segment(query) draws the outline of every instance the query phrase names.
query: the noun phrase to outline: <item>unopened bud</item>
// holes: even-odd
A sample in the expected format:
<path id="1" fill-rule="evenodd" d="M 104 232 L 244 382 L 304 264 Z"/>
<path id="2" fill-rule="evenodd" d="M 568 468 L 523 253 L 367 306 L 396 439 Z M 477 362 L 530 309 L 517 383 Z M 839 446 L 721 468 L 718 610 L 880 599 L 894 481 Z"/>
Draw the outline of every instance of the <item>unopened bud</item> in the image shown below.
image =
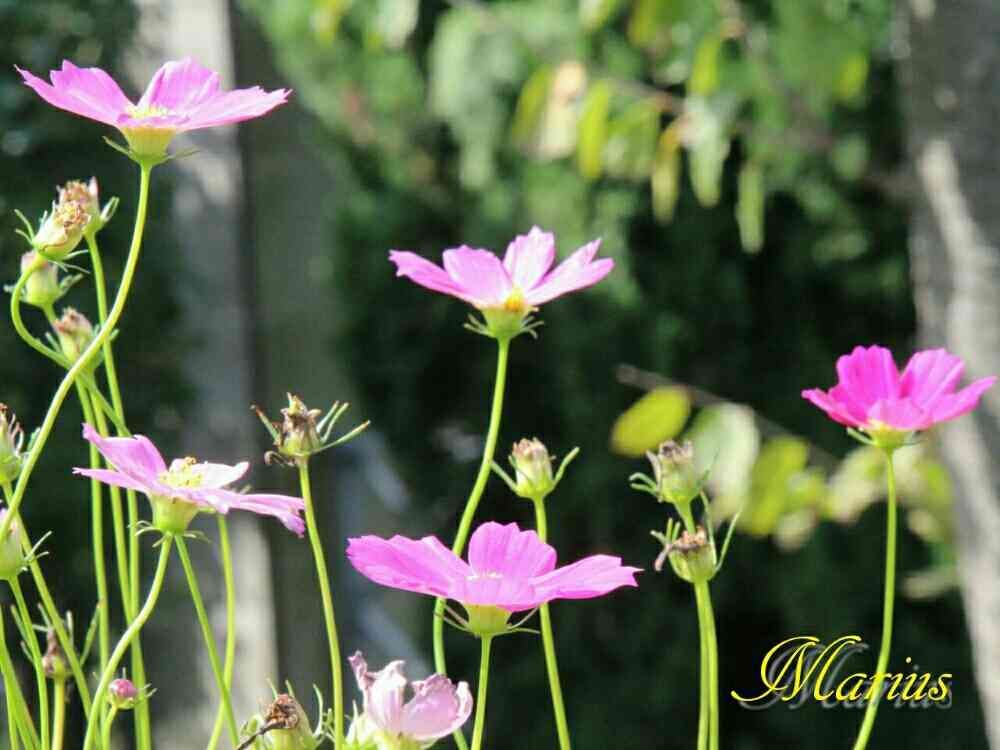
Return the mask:
<path id="1" fill-rule="evenodd" d="M 64 260 L 77 246 L 84 235 L 84 231 L 90 223 L 91 217 L 84 205 L 74 200 L 57 203 L 34 236 L 32 243 L 35 249 L 41 252 L 49 258 L 58 261 Z"/>
<path id="2" fill-rule="evenodd" d="M 24 568 L 26 563 L 26 558 L 22 545 L 22 533 L 20 524 L 17 519 L 13 519 L 5 536 L 0 539 L 0 579 L 10 580 L 18 576 Z M 0 526 L 4 523 L 9 510 L 3 507 L 0 511 Z"/>
<path id="3" fill-rule="evenodd" d="M 653 566 L 656 570 L 661 571 L 665 557 L 677 575 L 684 580 L 693 583 L 697 583 L 711 580 L 716 573 L 717 561 L 714 545 L 708 538 L 704 528 L 698 527 L 694 535 L 684 530 L 677 539 L 665 545 L 663 550 Z"/>
<path id="4" fill-rule="evenodd" d="M 128 710 L 133 708 L 136 703 L 140 693 L 132 681 L 126 678 L 117 678 L 111 682 L 108 688 L 108 699 L 111 704 L 119 710 Z"/>
<path id="5" fill-rule="evenodd" d="M 701 493 L 705 475 L 699 472 L 695 462 L 693 446 L 686 440 L 682 445 L 671 440 L 662 444 L 656 453 L 648 452 L 647 455 L 652 465 L 656 487 L 661 501 L 684 505 L 688 504 Z"/>
<path id="6" fill-rule="evenodd" d="M 554 479 L 552 467 L 552 459 L 545 445 L 536 438 L 531 439 L 523 439 L 514 444 L 510 459 L 516 473 L 515 482 L 517 494 L 522 497 L 532 499 L 537 499 L 548 494 L 554 488 Z"/>
<path id="7" fill-rule="evenodd" d="M 58 681 L 64 681 L 70 678 L 71 674 L 70 670 L 54 630 L 50 628 L 47 632 L 47 648 L 42 660 L 43 670 L 48 678 Z"/>
<path id="8" fill-rule="evenodd" d="M 63 293 L 59 278 L 58 269 L 54 264 L 48 262 L 34 251 L 23 254 L 21 261 L 21 275 L 32 271 L 24 286 L 23 300 L 29 304 L 43 309 L 50 307 L 62 297 Z"/>
<path id="9" fill-rule="evenodd" d="M 68 307 L 64 309 L 62 317 L 51 324 L 56 332 L 62 352 L 71 363 L 76 362 L 94 339 L 94 328 L 88 319 L 73 308 Z"/>
<path id="10" fill-rule="evenodd" d="M 23 463 L 22 452 L 24 437 L 23 431 L 15 416 L 6 405 L 0 403 L 0 483 L 13 483 L 20 474 Z"/>

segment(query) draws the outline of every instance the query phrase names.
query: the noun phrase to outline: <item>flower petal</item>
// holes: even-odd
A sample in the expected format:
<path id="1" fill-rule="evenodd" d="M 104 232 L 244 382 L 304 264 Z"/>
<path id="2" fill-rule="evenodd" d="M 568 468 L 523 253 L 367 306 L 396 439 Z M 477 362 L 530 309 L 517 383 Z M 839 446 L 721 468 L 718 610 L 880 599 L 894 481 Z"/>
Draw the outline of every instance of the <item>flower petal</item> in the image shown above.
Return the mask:
<path id="1" fill-rule="evenodd" d="M 226 513 L 231 509 L 243 510 L 277 518 L 286 528 L 300 536 L 304 533 L 305 525 L 299 513 L 304 510 L 304 502 L 299 498 L 284 495 L 256 493 L 244 494 L 222 489 L 197 489 L 190 493 L 204 502 L 208 502 L 220 512 Z"/>
<path id="2" fill-rule="evenodd" d="M 178 114 L 187 113 L 196 107 L 218 96 L 220 87 L 219 75 L 195 62 L 191 57 L 176 61 L 168 61 L 156 71 L 137 105 L 138 110 L 153 110 L 162 108 Z"/>
<path id="3" fill-rule="evenodd" d="M 638 585 L 635 579 L 635 573 L 642 571 L 638 568 L 622 566 L 621 558 L 607 555 L 593 555 L 570 565 L 559 568 L 546 575 L 533 579 L 532 583 L 537 589 L 542 602 L 557 598 L 582 599 L 597 597 L 623 586 L 634 587 Z"/>
<path id="4" fill-rule="evenodd" d="M 239 89 L 221 93 L 212 100 L 187 110 L 189 120 L 178 129 L 184 131 L 237 123 L 264 115 L 287 101 L 291 91 L 287 89 L 280 89 L 268 92 L 258 87 Z"/>
<path id="5" fill-rule="evenodd" d="M 103 438 L 91 425 L 84 423 L 83 428 L 83 437 L 96 446 L 103 456 L 118 470 L 142 482 L 153 483 L 157 482 L 159 477 L 167 468 L 163 458 L 152 442 L 143 436 L 137 435 L 130 438 Z"/>
<path id="6" fill-rule="evenodd" d="M 539 282 L 552 265 L 555 257 L 555 238 L 552 233 L 544 232 L 536 225 L 525 235 L 518 235 L 508 246 L 503 262 L 505 268 L 514 284 L 523 290 L 529 290 Z"/>
<path id="7" fill-rule="evenodd" d="M 498 257 L 489 251 L 462 246 L 455 249 L 446 250 L 443 254 L 444 268 L 452 279 L 474 305 L 481 308 L 501 306 L 512 292 L 512 285 L 509 275 Z"/>
<path id="8" fill-rule="evenodd" d="M 935 349 L 917 352 L 909 360 L 901 378 L 901 394 L 926 407 L 932 407 L 934 400 L 941 396 L 952 392 L 961 379 L 964 369 L 964 363 L 960 358 L 950 354 L 945 349 Z"/>
<path id="9" fill-rule="evenodd" d="M 957 393 L 944 396 L 937 399 L 932 407 L 933 422 L 937 423 L 947 421 L 963 415 L 973 410 L 977 405 L 980 398 L 998 380 L 994 375 L 976 381 Z"/>
<path id="10" fill-rule="evenodd" d="M 389 259 L 397 266 L 397 276 L 407 277 L 419 285 L 429 289 L 457 297 L 473 305 L 473 300 L 460 285 L 453 280 L 444 269 L 414 253 L 407 251 L 398 251 L 394 250 L 389 252 Z"/>
<path id="11" fill-rule="evenodd" d="M 374 675 L 365 692 L 364 711 L 384 731 L 394 735 L 399 734 L 402 730 L 402 721 L 404 698 L 407 680 L 403 671 L 404 661 L 397 660 L 390 663 Z"/>
<path id="12" fill-rule="evenodd" d="M 222 488 L 239 480 L 245 475 L 249 468 L 249 464 L 245 461 L 233 466 L 206 462 L 196 464 L 190 468 L 190 472 L 201 477 L 201 487 L 208 488 Z"/>
<path id="13" fill-rule="evenodd" d="M 861 427 L 864 423 L 864 416 L 856 417 L 848 405 L 833 397 L 833 390 L 829 393 L 819 389 L 811 389 L 801 391 L 801 396 L 827 413 L 834 420 L 849 427 Z"/>
<path id="14" fill-rule="evenodd" d="M 106 484 L 140 492 L 144 494 L 155 494 L 156 488 L 118 471 L 103 469 L 96 469 L 74 468 L 73 473 L 91 478 Z"/>
<path id="15" fill-rule="evenodd" d="M 536 286 L 525 294 L 529 304 L 536 306 L 573 291 L 593 285 L 605 277 L 614 267 L 614 262 L 610 257 L 591 262 L 602 241 L 598 239 L 580 248 L 553 270 Z"/>
<path id="16" fill-rule="evenodd" d="M 456 687 L 445 675 L 435 674 L 424 680 L 412 682 L 414 697 L 404 705 L 402 715 L 401 730 L 404 735 L 421 743 L 430 742 L 445 737 L 460 728 L 468 719 L 472 711 L 473 701 L 469 686 L 466 682 L 460 682 Z"/>
<path id="17" fill-rule="evenodd" d="M 349 539 L 347 555 L 352 565 L 363 575 L 379 584 L 414 592 L 451 598 L 452 593 L 460 589 L 472 572 L 470 568 L 434 537 L 426 537 L 418 541 L 399 536 L 395 536 L 388 540 L 369 535 L 362 537 Z"/>
<path id="18" fill-rule="evenodd" d="M 25 83 L 47 102 L 56 107 L 105 124 L 115 125 L 119 115 L 132 104 L 114 80 L 100 68 L 79 68 L 69 61 L 64 61 L 60 70 L 50 72 L 51 84 L 20 68 L 16 68 Z"/>
<path id="19" fill-rule="evenodd" d="M 859 346 L 854 349 L 851 354 L 840 357 L 837 362 L 837 370 L 841 385 L 849 392 L 857 404 L 867 410 L 880 400 L 900 398 L 899 374 L 890 351 L 882 346 L 874 345 L 867 348 Z"/>
<path id="20" fill-rule="evenodd" d="M 485 522 L 477 528 L 470 539 L 468 555 L 469 564 L 476 573 L 496 573 L 506 577 L 524 580 L 545 574 L 553 570 L 556 564 L 556 550 L 542 541 L 533 530 L 521 531 L 516 522 L 504 525 L 494 522 Z"/>

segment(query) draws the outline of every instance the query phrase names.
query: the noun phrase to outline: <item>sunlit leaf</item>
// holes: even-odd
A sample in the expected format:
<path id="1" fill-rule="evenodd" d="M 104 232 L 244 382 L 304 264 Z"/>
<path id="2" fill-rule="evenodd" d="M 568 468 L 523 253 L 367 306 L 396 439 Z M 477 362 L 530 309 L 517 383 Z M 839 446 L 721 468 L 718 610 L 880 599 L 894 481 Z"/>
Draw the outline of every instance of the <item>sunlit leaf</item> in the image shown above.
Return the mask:
<path id="1" fill-rule="evenodd" d="M 732 102 L 727 99 L 704 99 L 700 97 L 688 98 L 686 109 L 685 142 L 687 146 L 692 186 L 697 198 L 702 205 L 708 207 L 716 205 L 720 198 L 723 167 L 730 150 L 729 124 L 728 120 L 732 110 Z"/>
<path id="2" fill-rule="evenodd" d="M 679 128 L 676 120 L 672 125 L 666 128 L 660 136 L 651 175 L 652 205 L 655 218 L 662 222 L 668 222 L 672 218 L 679 194 L 680 183 L 681 161 Z"/>
<path id="3" fill-rule="evenodd" d="M 516 146 L 523 148 L 529 144 L 540 125 L 549 95 L 553 77 L 553 69 L 548 66 L 543 66 L 534 71 L 522 87 L 517 103 L 511 127 L 511 137 Z"/>
<path id="4" fill-rule="evenodd" d="M 855 100 L 862 93 L 867 79 L 869 64 L 868 59 L 863 52 L 857 52 L 847 58 L 840 70 L 836 87 L 836 92 L 839 99 L 848 102 Z"/>
<path id="5" fill-rule="evenodd" d="M 603 171 L 603 154 L 608 135 L 608 121 L 612 92 L 611 83 L 601 80 L 592 85 L 584 101 L 579 127 L 577 146 L 577 165 L 582 175 L 589 180 L 597 179 Z"/>
<path id="6" fill-rule="evenodd" d="M 623 4 L 623 0 L 579 0 L 579 15 L 582 25 L 589 31 L 595 31 L 607 23 Z"/>
<path id="7" fill-rule="evenodd" d="M 713 497 L 713 513 L 716 519 L 730 515 L 740 507 L 749 490 L 750 476 L 760 448 L 760 436 L 752 410 L 744 406 L 726 403 L 708 406 L 700 410 L 684 437 L 693 443 L 696 461 L 701 471 L 711 471 L 707 483 L 709 491 Z"/>
<path id="8" fill-rule="evenodd" d="M 630 43 L 641 48 L 647 48 L 663 46 L 669 42 L 669 38 L 671 15 L 670 11 L 672 5 L 677 5 L 676 0 L 638 0 L 634 6 L 627 27 L 627 35 Z"/>
<path id="9" fill-rule="evenodd" d="M 792 481 L 807 465 L 809 451 L 808 444 L 802 439 L 790 436 L 780 436 L 765 443 L 752 471 L 749 503 L 741 518 L 741 526 L 751 534 L 763 536 L 771 533 L 782 516 L 794 505 Z"/>
<path id="10" fill-rule="evenodd" d="M 738 192 L 736 208 L 736 216 L 743 248 L 748 252 L 757 253 L 763 245 L 764 233 L 765 188 L 763 171 L 759 163 L 747 160 L 740 169 L 738 180 Z"/>
<path id="11" fill-rule="evenodd" d="M 718 88 L 720 80 L 720 56 L 724 39 L 717 31 L 706 35 L 699 44 L 694 59 L 688 84 L 689 91 L 693 94 L 704 96 L 712 93 Z"/>
<path id="12" fill-rule="evenodd" d="M 864 173 L 867 167 L 869 155 L 868 143 L 862 135 L 853 134 L 837 140 L 830 154 L 831 163 L 838 175 L 845 180 L 852 181 L 859 179 Z"/>
<path id="13" fill-rule="evenodd" d="M 371 33 L 378 46 L 384 46 L 389 49 L 398 49 L 404 45 L 416 27 L 419 15 L 419 0 L 378 0 L 375 18 L 372 27 Z"/>
<path id="14" fill-rule="evenodd" d="M 608 136 L 604 151 L 604 160 L 607 170 L 612 176 L 637 180 L 646 178 L 651 172 L 659 136 L 659 110 L 651 100 L 638 100 L 620 115 L 612 120 L 608 129 Z"/>
<path id="15" fill-rule="evenodd" d="M 661 387 L 647 393 L 617 418 L 612 428 L 610 441 L 612 450 L 619 454 L 631 457 L 641 457 L 647 451 L 656 449 L 661 443 L 677 436 L 683 428 L 689 416 L 691 406 L 690 401 L 683 388 L 677 387 Z"/>

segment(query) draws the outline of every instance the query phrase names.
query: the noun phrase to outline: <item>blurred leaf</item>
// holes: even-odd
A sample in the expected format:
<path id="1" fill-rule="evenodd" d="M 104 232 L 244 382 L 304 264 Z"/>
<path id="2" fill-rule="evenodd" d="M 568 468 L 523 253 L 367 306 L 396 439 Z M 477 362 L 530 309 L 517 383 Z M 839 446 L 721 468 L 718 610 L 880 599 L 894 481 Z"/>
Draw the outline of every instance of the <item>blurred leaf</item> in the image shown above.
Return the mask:
<path id="1" fill-rule="evenodd" d="M 856 100 L 862 93 L 867 79 L 869 64 L 867 56 L 859 51 L 849 56 L 840 70 L 836 86 L 836 94 L 841 101 L 848 102 Z"/>
<path id="2" fill-rule="evenodd" d="M 403 46 L 415 29 L 419 16 L 419 0 L 378 0 L 376 13 L 371 32 L 376 43 L 376 48 L 383 45 L 389 49 L 397 49 Z"/>
<path id="3" fill-rule="evenodd" d="M 763 245 L 765 198 L 764 178 L 762 169 L 759 163 L 747 160 L 741 168 L 738 179 L 738 192 L 736 208 L 736 215 L 743 249 L 754 254 L 759 251 Z"/>
<path id="4" fill-rule="evenodd" d="M 688 88 L 691 94 L 701 96 L 709 95 L 718 88 L 720 80 L 720 54 L 722 50 L 724 39 L 718 32 L 713 32 L 706 35 L 699 44 L 695 55 L 690 77 L 688 81 Z"/>
<path id="5" fill-rule="evenodd" d="M 713 498 L 713 506 L 719 503 L 723 511 L 715 515 L 717 521 L 738 509 L 749 489 L 750 476 L 760 448 L 760 436 L 752 410 L 747 407 L 729 403 L 708 406 L 700 411 L 685 434 L 685 438 L 691 441 L 695 450 L 696 461 L 701 471 L 711 470 L 707 484 Z"/>
<path id="6" fill-rule="evenodd" d="M 579 0 L 579 16 L 584 28 L 589 31 L 595 31 L 604 25 L 619 10 L 624 0 Z"/>
<path id="7" fill-rule="evenodd" d="M 511 138 L 518 147 L 526 149 L 540 126 L 553 79 L 553 69 L 549 66 L 543 66 L 534 71 L 524 84 L 519 95 L 511 126 Z"/>
<path id="8" fill-rule="evenodd" d="M 310 20 L 310 25 L 316 38 L 321 41 L 328 43 L 334 40 L 339 29 L 342 18 L 352 4 L 352 0 L 316 0 Z"/>
<path id="9" fill-rule="evenodd" d="M 764 445 L 752 471 L 749 503 L 741 518 L 741 526 L 749 533 L 760 536 L 770 534 L 787 510 L 795 505 L 792 480 L 805 469 L 808 460 L 809 450 L 807 443 L 802 439 L 790 436 L 780 436 L 769 441 Z"/>
<path id="10" fill-rule="evenodd" d="M 956 565 L 952 564 L 936 565 L 907 575 L 904 579 L 902 584 L 903 592 L 907 598 L 919 601 L 935 599 L 957 588 L 959 584 L 959 579 Z"/>
<path id="11" fill-rule="evenodd" d="M 638 0 L 634 5 L 627 27 L 627 35 L 631 44 L 641 48 L 648 48 L 669 45 L 669 38 L 670 26 L 674 16 L 670 10 L 680 4 L 675 0 Z"/>
<path id="12" fill-rule="evenodd" d="M 730 149 L 730 139 L 728 131 L 728 120 L 733 104 L 727 99 L 705 99 L 698 97 L 692 97 L 687 100 L 684 139 L 687 146 L 692 186 L 699 202 L 707 208 L 717 204 L 720 198 L 723 168 Z"/>
<path id="13" fill-rule="evenodd" d="M 577 147 L 577 165 L 582 175 L 589 180 L 594 180 L 601 176 L 603 168 L 603 155 L 608 136 L 608 121 L 612 92 L 611 83 L 602 79 L 592 85 L 584 101 L 582 114 L 580 120 Z"/>
<path id="14" fill-rule="evenodd" d="M 831 152 L 830 157 L 833 168 L 842 179 L 849 181 L 855 181 L 864 175 L 868 163 L 869 153 L 868 143 L 863 136 L 855 134 L 838 139 Z"/>
<path id="15" fill-rule="evenodd" d="M 645 179 L 651 171 L 659 135 L 659 110 L 651 100 L 638 100 L 610 123 L 607 140 L 604 151 L 604 160 L 609 174 L 616 177 L 637 180 Z"/>
<path id="16" fill-rule="evenodd" d="M 848 453 L 831 478 L 830 485 L 831 492 L 824 515 L 842 522 L 853 521 L 872 503 L 882 498 L 885 492 L 884 475 L 884 457 L 878 449 L 868 446 L 863 446 L 854 449 Z"/>
<path id="17" fill-rule="evenodd" d="M 661 443 L 677 436 L 683 428 L 689 416 L 691 407 L 690 401 L 684 389 L 679 387 L 661 387 L 647 393 L 618 417 L 613 424 L 610 441 L 612 450 L 619 454 L 631 457 L 641 457 L 647 451 L 656 449 Z"/>
<path id="18" fill-rule="evenodd" d="M 679 123 L 675 121 L 665 129 L 660 137 L 651 175 L 652 204 L 654 216 L 658 221 L 667 222 L 672 218 L 679 194 L 681 165 Z"/>

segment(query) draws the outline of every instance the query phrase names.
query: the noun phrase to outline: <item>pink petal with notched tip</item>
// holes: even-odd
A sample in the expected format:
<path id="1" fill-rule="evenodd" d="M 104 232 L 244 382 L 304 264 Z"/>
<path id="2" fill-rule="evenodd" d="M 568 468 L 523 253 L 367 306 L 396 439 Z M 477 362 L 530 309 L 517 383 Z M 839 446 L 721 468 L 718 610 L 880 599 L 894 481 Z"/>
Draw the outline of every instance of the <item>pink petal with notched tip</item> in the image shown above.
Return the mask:
<path id="1" fill-rule="evenodd" d="M 162 456 L 150 440 L 138 434 L 130 438 L 103 438 L 91 425 L 84 423 L 83 428 L 83 437 L 94 445 L 106 459 L 120 471 L 138 480 L 157 482 L 159 477 L 168 468 Z"/>
<path id="2" fill-rule="evenodd" d="M 15 66 L 23 81 L 43 99 L 53 106 L 81 116 L 115 126 L 118 115 L 131 106 L 131 102 L 112 78 L 104 71 L 98 68 L 79 68 L 68 61 L 64 61 L 60 70 L 50 71 L 51 84 L 27 71 Z"/>
<path id="3" fill-rule="evenodd" d="M 570 599 L 582 599 L 599 597 L 621 587 L 636 587 L 635 574 L 642 569 L 623 566 L 620 558 L 606 555 L 594 555 L 567 566 L 557 569 L 546 575 L 536 578 L 532 582 L 541 597 L 547 600 L 559 598 Z"/>
<path id="4" fill-rule="evenodd" d="M 470 568 L 479 573 L 492 572 L 517 579 L 526 580 L 549 572 L 556 566 L 556 550 L 540 540 L 536 532 L 530 530 L 521 531 L 516 523 L 503 525 L 495 522 L 486 522 L 479 526 L 470 539 L 468 557 Z"/>
<path id="5" fill-rule="evenodd" d="M 389 259 L 397 266 L 397 276 L 407 277 L 419 285 L 429 289 L 457 297 L 473 305 L 474 301 L 465 291 L 444 269 L 409 251 L 402 251 L 394 250 L 389 252 Z"/>
<path id="6" fill-rule="evenodd" d="M 529 290 L 539 282 L 552 265 L 555 258 L 555 239 L 552 233 L 544 232 L 535 225 L 527 235 L 518 235 L 509 245 L 503 261 L 503 265 L 514 285 L 524 290 Z"/>
<path id="7" fill-rule="evenodd" d="M 526 299 L 532 306 L 537 306 L 563 295 L 595 284 L 609 274 L 614 267 L 614 261 L 608 258 L 592 261 L 602 241 L 597 239 L 579 249 L 555 268 L 533 288 L 526 293 Z"/>
<path id="8" fill-rule="evenodd" d="M 443 254 L 444 269 L 453 280 L 473 302 L 478 307 L 494 307 L 502 305 L 512 290 L 511 280 L 499 258 L 490 251 L 463 246 L 455 249 L 446 250 Z"/>

